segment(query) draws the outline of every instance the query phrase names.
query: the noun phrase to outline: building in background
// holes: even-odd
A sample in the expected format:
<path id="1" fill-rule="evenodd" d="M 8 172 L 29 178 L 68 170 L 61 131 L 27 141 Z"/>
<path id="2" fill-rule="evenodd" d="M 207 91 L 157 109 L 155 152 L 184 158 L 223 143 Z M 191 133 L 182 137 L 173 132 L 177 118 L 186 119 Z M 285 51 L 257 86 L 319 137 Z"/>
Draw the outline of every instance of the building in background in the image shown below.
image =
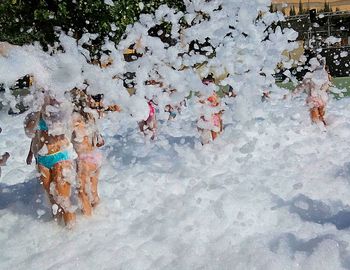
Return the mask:
<path id="1" fill-rule="evenodd" d="M 316 9 L 317 12 L 324 11 L 328 12 L 341 11 L 350 11 L 350 0 L 272 0 L 271 8 L 274 10 L 283 11 L 287 16 L 294 15 L 299 15 L 304 13 L 308 13 L 312 9 Z M 292 14 L 290 14 L 291 12 L 292 10 Z"/>
<path id="2" fill-rule="evenodd" d="M 315 0 L 305 1 L 289 0 L 283 7 L 280 0 L 276 0 L 272 2 L 283 8 L 286 14 L 287 7 L 293 14 L 293 9 L 298 15 L 286 16 L 286 21 L 281 23 L 282 28 L 290 27 L 299 33 L 298 38 L 299 48 L 295 52 L 289 53 L 289 57 L 295 60 L 299 60 L 301 55 L 311 58 L 316 55 L 320 55 L 324 57 L 332 75 L 336 77 L 346 77 L 350 76 L 350 1 L 331 1 L 323 2 Z M 299 9 L 294 9 L 295 5 L 302 8 L 303 12 L 299 13 Z M 302 77 L 302 71 L 298 78 Z"/>

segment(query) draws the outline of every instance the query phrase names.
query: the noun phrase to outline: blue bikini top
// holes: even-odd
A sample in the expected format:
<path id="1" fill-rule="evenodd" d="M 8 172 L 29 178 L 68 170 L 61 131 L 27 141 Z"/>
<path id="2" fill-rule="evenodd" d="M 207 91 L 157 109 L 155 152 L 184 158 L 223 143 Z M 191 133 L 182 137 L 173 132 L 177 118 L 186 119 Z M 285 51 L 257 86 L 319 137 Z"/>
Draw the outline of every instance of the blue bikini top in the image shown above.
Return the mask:
<path id="1" fill-rule="evenodd" d="M 42 131 L 48 131 L 48 127 L 46 123 L 43 118 L 40 118 L 39 122 L 38 123 L 37 130 Z"/>

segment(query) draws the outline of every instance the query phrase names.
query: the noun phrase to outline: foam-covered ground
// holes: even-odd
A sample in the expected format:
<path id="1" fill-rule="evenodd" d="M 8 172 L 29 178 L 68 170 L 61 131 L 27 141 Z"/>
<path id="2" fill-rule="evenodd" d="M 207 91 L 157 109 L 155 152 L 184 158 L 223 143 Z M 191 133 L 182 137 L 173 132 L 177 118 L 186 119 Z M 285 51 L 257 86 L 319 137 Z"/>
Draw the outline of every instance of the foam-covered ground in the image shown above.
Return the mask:
<path id="1" fill-rule="evenodd" d="M 24 165 L 29 142 L 24 134 L 22 126 L 23 116 L 10 117 L 2 112 L 0 122 L 3 132 L 0 136 L 0 152 L 8 151 L 12 154 L 7 167 L 3 168 L 0 184 L 0 269 L 180 269 L 316 269 L 350 269 L 350 206 L 349 178 L 350 174 L 350 98 L 329 103 L 328 118 L 329 126 L 326 131 L 310 123 L 303 99 L 296 100 L 266 103 L 258 118 L 244 124 L 237 122 L 227 126 L 221 138 L 211 145 L 201 147 L 195 135 L 195 129 L 181 132 L 176 131 L 176 122 L 163 126 L 157 142 L 147 142 L 133 129 L 121 129 L 117 134 L 108 121 L 104 124 L 107 143 L 103 150 L 106 156 L 100 182 L 100 194 L 102 201 L 92 218 L 85 218 L 80 215 L 75 229 L 70 231 L 56 224 L 51 218 L 45 196 L 37 180 L 34 166 Z"/>

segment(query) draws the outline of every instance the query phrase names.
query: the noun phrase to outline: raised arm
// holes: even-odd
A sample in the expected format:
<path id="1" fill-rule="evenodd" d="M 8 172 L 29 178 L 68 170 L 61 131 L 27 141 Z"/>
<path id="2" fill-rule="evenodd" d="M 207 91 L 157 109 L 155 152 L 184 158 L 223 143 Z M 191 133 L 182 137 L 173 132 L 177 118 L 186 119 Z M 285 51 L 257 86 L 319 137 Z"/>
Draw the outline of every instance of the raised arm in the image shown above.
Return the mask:
<path id="1" fill-rule="evenodd" d="M 32 138 L 29 151 L 26 159 L 26 163 L 27 165 L 31 165 L 32 164 L 33 154 L 32 148 L 33 144 L 33 140 Z"/>

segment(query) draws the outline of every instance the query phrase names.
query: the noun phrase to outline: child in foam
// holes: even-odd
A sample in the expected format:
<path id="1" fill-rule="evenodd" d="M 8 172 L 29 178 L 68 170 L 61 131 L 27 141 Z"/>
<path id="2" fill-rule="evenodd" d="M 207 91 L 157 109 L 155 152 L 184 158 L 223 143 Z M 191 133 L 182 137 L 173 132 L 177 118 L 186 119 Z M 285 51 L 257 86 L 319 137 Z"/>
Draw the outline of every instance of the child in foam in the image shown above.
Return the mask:
<path id="1" fill-rule="evenodd" d="M 70 228 L 75 224 L 75 209 L 71 202 L 71 184 L 74 178 L 73 168 L 73 164 L 72 160 L 75 155 L 70 141 L 65 133 L 68 130 L 66 126 L 68 122 L 66 115 L 66 108 L 61 107 L 64 106 L 54 98 L 45 93 L 44 104 L 40 111 L 29 115 L 24 122 L 26 134 L 32 138 L 31 146 L 27 159 L 27 164 L 31 164 L 33 156 L 35 156 L 38 169 L 41 175 L 40 179 L 52 205 L 53 215 L 58 221 L 62 216 L 66 225 Z"/>
<path id="2" fill-rule="evenodd" d="M 149 109 L 149 114 L 147 119 L 145 120 L 143 120 L 138 123 L 140 131 L 145 135 L 145 136 L 150 135 L 152 140 L 154 140 L 156 136 L 157 128 L 158 126 L 156 116 L 155 104 L 152 99 L 147 101 Z"/>
<path id="3" fill-rule="evenodd" d="M 92 99 L 82 91 L 75 93 L 74 99 L 73 122 L 74 129 L 72 137 L 72 141 L 74 148 L 78 155 L 77 162 L 78 195 L 80 199 L 82 212 L 87 216 L 92 216 L 92 209 L 99 203 L 100 199 L 98 193 L 98 180 L 102 163 L 102 153 L 97 148 L 104 145 L 104 140 L 98 131 L 95 118 L 92 112 L 88 112 L 88 108 L 92 106 Z"/>
<path id="4" fill-rule="evenodd" d="M 209 119 L 204 115 L 200 116 L 200 119 L 198 120 L 197 127 L 201 137 L 201 144 L 208 144 L 211 140 L 215 140 L 218 136 L 223 130 L 222 114 L 222 110 L 216 112 L 212 112 Z M 220 100 L 218 96 L 214 90 L 211 95 L 206 99 L 201 99 L 200 102 L 205 105 L 207 105 L 210 110 L 216 108 L 220 106 Z M 201 81 L 206 85 L 209 85 L 215 83 L 214 77 L 213 79 L 212 76 L 209 76 Z"/>
<path id="5" fill-rule="evenodd" d="M 172 120 L 176 118 L 177 114 L 178 111 L 176 107 L 169 104 L 165 106 L 165 110 L 164 111 L 169 113 L 169 115 L 168 120 Z"/>
<path id="6" fill-rule="evenodd" d="M 155 106 L 157 105 L 154 101 L 153 99 L 148 99 L 145 97 L 146 98 L 149 110 L 149 114 L 147 119 L 142 121 L 138 122 L 138 125 L 140 130 L 145 136 L 149 136 L 150 134 L 150 137 L 153 141 L 156 137 L 156 134 L 158 126 L 156 115 L 156 110 Z M 144 83 L 147 85 L 156 85 L 160 87 L 164 87 L 163 83 L 155 80 L 149 80 Z"/>
<path id="7" fill-rule="evenodd" d="M 174 120 L 178 114 L 181 114 L 183 108 L 186 107 L 186 99 L 182 100 L 182 101 L 170 104 L 167 104 L 164 109 L 165 112 L 169 113 L 168 121 L 169 120 Z M 167 89 L 163 92 L 167 92 L 169 95 L 170 99 L 172 99 L 172 96 L 177 94 L 177 90 L 175 89 Z"/>
<path id="8" fill-rule="evenodd" d="M 305 90 L 308 96 L 306 102 L 309 107 L 311 121 L 314 123 L 318 123 L 322 122 L 326 127 L 325 115 L 328 98 L 329 89 L 331 84 L 329 75 L 322 60 L 318 67 L 315 68 L 312 72 L 308 72 L 305 76 L 302 82 L 296 88 L 293 92 L 294 95 L 299 93 Z"/>

